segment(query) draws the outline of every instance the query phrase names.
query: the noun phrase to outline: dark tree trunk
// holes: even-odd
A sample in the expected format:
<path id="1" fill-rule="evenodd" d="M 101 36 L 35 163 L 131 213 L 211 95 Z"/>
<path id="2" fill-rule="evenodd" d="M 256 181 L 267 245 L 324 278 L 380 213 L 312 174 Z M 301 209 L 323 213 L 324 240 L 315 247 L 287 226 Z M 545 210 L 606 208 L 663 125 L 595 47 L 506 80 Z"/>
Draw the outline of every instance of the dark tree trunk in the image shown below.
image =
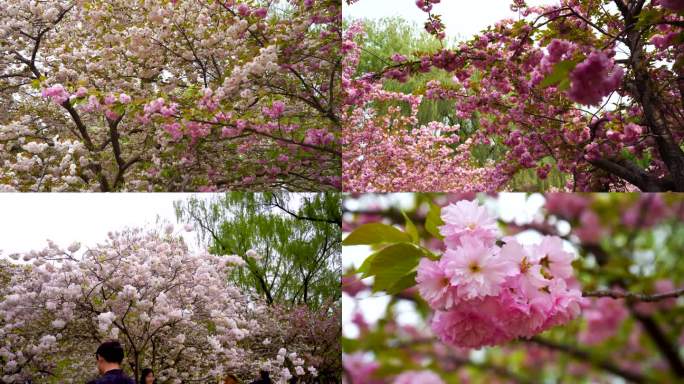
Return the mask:
<path id="1" fill-rule="evenodd" d="M 667 121 L 664 117 L 660 108 L 661 101 L 655 92 L 651 77 L 648 71 L 648 63 L 644 62 L 642 36 L 640 30 L 632 30 L 628 36 L 631 54 L 630 59 L 634 75 L 635 97 L 642 107 L 644 112 L 644 120 L 655 140 L 658 153 L 668 169 L 672 183 L 672 190 L 680 192 L 684 191 L 684 153 L 680 147 L 675 141 Z"/>

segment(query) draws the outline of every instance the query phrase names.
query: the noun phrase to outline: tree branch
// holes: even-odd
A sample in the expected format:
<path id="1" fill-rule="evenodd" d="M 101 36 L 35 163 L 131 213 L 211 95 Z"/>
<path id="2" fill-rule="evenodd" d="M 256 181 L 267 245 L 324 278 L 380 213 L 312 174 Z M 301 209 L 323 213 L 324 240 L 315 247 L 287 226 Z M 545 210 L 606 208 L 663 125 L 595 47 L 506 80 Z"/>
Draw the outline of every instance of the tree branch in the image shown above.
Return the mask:
<path id="1" fill-rule="evenodd" d="M 675 345 L 672 344 L 668 337 L 659 326 L 655 320 L 650 316 L 642 314 L 637 311 L 630 305 L 630 310 L 632 315 L 643 327 L 645 331 L 649 336 L 668 363 L 672 371 L 676 376 L 681 378 L 684 377 L 684 364 L 681 359 L 678 351 Z"/>
<path id="2" fill-rule="evenodd" d="M 634 383 L 644 383 L 648 382 L 646 377 L 638 373 L 632 372 L 619 367 L 612 362 L 611 361 L 599 359 L 587 351 L 578 348 L 574 346 L 560 343 L 535 336 L 526 341 L 548 348 L 560 351 L 565 353 L 580 360 L 585 361 L 597 367 L 614 374 Z"/>
<path id="3" fill-rule="evenodd" d="M 631 19 L 631 14 L 626 4 L 621 0 L 614 0 L 614 2 L 621 13 L 624 19 L 627 20 Z"/>
<path id="4" fill-rule="evenodd" d="M 321 218 L 315 217 L 311 217 L 300 215 L 290 210 L 286 207 L 280 204 L 280 203 L 276 201 L 270 204 L 274 206 L 298 220 L 303 220 L 317 222 L 323 222 L 332 224 L 336 224 L 337 226 L 341 227 L 342 225 L 341 221 L 333 219 Z"/>
<path id="5" fill-rule="evenodd" d="M 684 288 L 670 292 L 650 295 L 645 294 L 617 291 L 605 291 L 583 292 L 583 297 L 610 297 L 616 299 L 624 299 L 631 302 L 639 301 L 648 302 L 653 302 L 678 297 L 684 294 Z"/>
<path id="6" fill-rule="evenodd" d="M 85 126 L 78 113 L 71 104 L 69 100 L 68 100 L 61 104 L 62 107 L 66 109 L 69 114 L 76 125 L 87 149 L 93 152 L 95 148 Z"/>
<path id="7" fill-rule="evenodd" d="M 647 174 L 636 165 L 626 160 L 613 161 L 606 159 L 598 159 L 594 160 L 590 160 L 589 163 L 597 168 L 604 170 L 620 178 L 629 182 L 645 192 L 661 192 L 662 188 L 658 183 L 653 181 L 648 174 Z"/>

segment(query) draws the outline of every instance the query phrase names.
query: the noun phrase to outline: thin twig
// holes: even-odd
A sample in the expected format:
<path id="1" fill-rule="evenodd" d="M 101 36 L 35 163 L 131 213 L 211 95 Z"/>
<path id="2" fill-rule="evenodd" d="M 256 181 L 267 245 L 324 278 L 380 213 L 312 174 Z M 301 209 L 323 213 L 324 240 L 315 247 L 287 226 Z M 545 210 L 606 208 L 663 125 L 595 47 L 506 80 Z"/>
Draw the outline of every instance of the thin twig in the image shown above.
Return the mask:
<path id="1" fill-rule="evenodd" d="M 649 295 L 647 294 L 617 291 L 609 291 L 609 290 L 590 292 L 583 292 L 583 297 L 609 297 L 617 299 L 625 299 L 628 301 L 634 301 L 653 302 L 678 297 L 684 294 L 684 288 L 682 288 L 671 292 Z"/>

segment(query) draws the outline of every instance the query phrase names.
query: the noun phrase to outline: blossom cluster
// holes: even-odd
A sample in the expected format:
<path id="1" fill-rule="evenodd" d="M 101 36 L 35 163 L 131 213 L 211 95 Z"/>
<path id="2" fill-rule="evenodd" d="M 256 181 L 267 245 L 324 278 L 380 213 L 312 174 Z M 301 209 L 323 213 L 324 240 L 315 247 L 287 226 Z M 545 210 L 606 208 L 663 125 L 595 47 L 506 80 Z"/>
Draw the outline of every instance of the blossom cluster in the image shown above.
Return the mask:
<path id="1" fill-rule="evenodd" d="M 475 201 L 462 200 L 443 208 L 441 216 L 445 223 L 439 230 L 445 238 L 446 250 L 439 260 L 421 259 L 416 278 L 418 289 L 421 295 L 435 311 L 432 321 L 432 329 L 443 342 L 456 346 L 472 348 L 500 344 L 521 337 L 530 337 L 554 326 L 568 322 L 579 315 L 582 300 L 580 291 L 572 286 L 573 271 L 571 263 L 575 255 L 564 249 L 562 240 L 558 237 L 546 236 L 537 244 L 525 246 L 512 237 L 504 237 L 502 246 L 496 245 L 499 238 L 495 217 Z"/>
<path id="2" fill-rule="evenodd" d="M 612 59 L 606 54 L 602 52 L 592 52 L 585 60 L 577 65 L 574 70 L 570 73 L 571 85 L 569 92 L 569 97 L 573 100 L 581 104 L 588 105 L 599 105 L 603 98 L 618 88 L 624 75 L 622 67 L 615 65 Z"/>
<path id="3" fill-rule="evenodd" d="M 340 189 L 339 86 L 339 33 L 342 5 L 316 1 L 293 2 L 284 15 L 269 0 L 209 2 L 198 8 L 196 1 L 151 0 L 135 5 L 122 0 L 90 4 L 54 0 L 37 3 L 20 0 L 0 3 L 0 39 L 7 44 L 2 51 L 17 53 L 0 57 L 0 109 L 9 112 L 0 119 L 0 131 L 11 130 L 18 144 L 0 142 L 0 190 L 99 190 L 170 191 L 290 188 L 300 190 Z M 62 159 L 58 156 L 40 156 L 41 162 L 23 145 L 30 140 L 49 145 L 54 137 L 82 144 L 85 164 L 76 164 L 76 171 L 63 177 L 55 170 Z"/>
<path id="4" fill-rule="evenodd" d="M 30 264 L 30 268 L 18 268 L 0 297 L 0 378 L 3 383 L 43 382 L 47 372 L 59 365 L 71 373 L 66 383 L 84 382 L 92 373 L 92 360 L 88 358 L 101 339 L 120 338 L 126 351 L 126 367 L 153 366 L 160 380 L 171 383 L 221 377 L 230 372 L 246 376 L 262 368 L 270 369 L 274 379 L 282 383 L 295 376 L 316 376 L 316 356 L 310 352 L 300 355 L 295 351 L 306 346 L 298 341 L 287 343 L 288 354 L 279 338 L 262 345 L 264 334 L 276 335 L 284 330 L 282 323 L 276 327 L 267 321 L 274 315 L 268 306 L 241 291 L 225 277 L 245 262 L 238 256 L 218 256 L 205 253 L 190 253 L 183 241 L 167 228 L 165 234 L 134 229 L 110 234 L 107 242 L 81 251 L 79 242 L 62 249 L 51 241 L 45 249 L 14 256 Z M 297 330 L 285 329 L 298 335 Z"/>
<path id="5" fill-rule="evenodd" d="M 583 60 L 575 66 L 569 74 L 570 86 L 567 97 L 576 102 L 586 105 L 599 105 L 605 96 L 618 89 L 624 74 L 624 70 L 614 62 L 613 57 L 616 52 L 608 50 L 604 51 L 593 51 Z M 553 39 L 547 47 L 547 54 L 542 58 L 539 68 L 540 73 L 536 74 L 536 79 L 541 80 L 542 76 L 550 74 L 556 65 L 565 60 L 572 60 L 580 50 L 578 44 L 565 40 Z"/>
<path id="6" fill-rule="evenodd" d="M 348 112 L 345 116 L 345 143 L 350 149 L 344 161 L 344 182 L 355 191 L 362 180 L 392 182 L 395 188 L 370 186 L 375 190 L 429 190 L 459 190 L 458 180 L 475 180 L 468 190 L 500 190 L 536 172 L 537 182 L 547 187 L 549 176 L 562 175 L 565 181 L 550 179 L 554 186 L 575 191 L 616 190 L 620 191 L 673 189 L 669 180 L 684 180 L 683 174 L 673 175 L 674 164 L 684 156 L 678 145 L 684 137 L 677 119 L 681 109 L 681 93 L 677 88 L 677 74 L 673 66 L 681 52 L 677 43 L 680 2 L 663 0 L 649 4 L 645 11 L 659 14 L 666 22 L 652 24 L 653 34 L 643 35 L 639 43 L 623 54 L 638 61 L 616 57 L 617 47 L 611 31 L 625 29 L 632 22 L 618 12 L 611 11 L 609 19 L 594 7 L 578 2 L 529 7 L 524 1 L 513 1 L 512 9 L 518 13 L 519 19 L 504 19 L 467 41 L 443 45 L 437 52 L 413 52 L 414 57 L 391 53 L 386 67 L 376 73 L 356 73 L 359 47 L 348 38 L 342 44 L 352 69 L 344 71 L 343 87 L 347 93 Z M 447 121 L 469 122 L 478 127 L 475 131 L 439 129 L 451 138 L 456 131 L 461 138 L 459 143 L 447 143 L 451 151 L 436 152 L 442 143 L 431 145 L 429 139 L 413 133 L 430 122 L 418 124 L 388 108 L 379 109 L 376 105 L 422 103 L 429 99 L 453 101 L 456 108 Z M 385 81 L 417 81 L 436 69 L 446 71 L 452 82 L 442 80 L 420 86 L 411 93 L 377 94 Z M 461 152 L 472 152 L 463 139 L 466 133 L 475 145 L 492 148 L 492 153 L 500 153 L 477 165 L 482 170 L 469 170 L 471 163 Z M 427 13 L 426 31 L 440 38 L 440 20 L 434 13 L 434 1 L 416 0 L 417 9 Z M 459 156 L 463 168 L 443 169 L 451 159 Z M 594 114 L 578 105 L 599 106 L 606 105 Z M 398 169 L 390 180 L 382 179 L 388 169 Z M 661 84 L 667 91 L 652 91 L 653 84 Z M 348 30 L 349 35 L 361 27 L 353 25 Z M 434 123 L 441 124 L 448 119 L 440 116 Z M 684 184 L 675 181 L 677 191 L 684 188 Z M 451 175 L 432 179 L 430 174 Z M 668 105 L 660 113 L 658 105 Z M 667 153 L 677 153 L 676 160 Z"/>
<path id="7" fill-rule="evenodd" d="M 437 4 L 440 3 L 440 0 L 416 0 L 416 6 L 422 10 L 422 11 L 427 12 L 431 11 L 432 9 L 433 4 Z"/>
<path id="8" fill-rule="evenodd" d="M 345 54 L 342 82 L 348 107 L 343 113 L 344 147 L 342 158 L 344 171 L 343 180 L 346 190 L 358 192 L 381 191 L 408 191 L 413 190 L 436 191 L 496 190 L 497 180 L 491 168 L 480 168 L 472 165 L 471 150 L 478 142 L 472 139 L 461 142 L 458 134 L 461 128 L 457 123 L 452 125 L 434 121 L 427 124 L 420 124 L 417 116 L 424 96 L 384 90 L 381 84 L 372 82 L 365 78 L 356 78 L 355 74 L 360 58 L 361 48 L 357 42 L 364 34 L 362 25 L 356 22 L 346 32 L 342 47 Z M 375 109 L 376 103 L 392 103 L 385 114 L 379 114 Z M 404 113 L 400 105 L 408 105 L 409 113 Z M 398 77 L 406 76 L 405 72 L 399 71 L 394 74 Z M 438 98 L 437 94 L 425 96 Z M 390 72 L 386 76 L 395 76 Z"/>

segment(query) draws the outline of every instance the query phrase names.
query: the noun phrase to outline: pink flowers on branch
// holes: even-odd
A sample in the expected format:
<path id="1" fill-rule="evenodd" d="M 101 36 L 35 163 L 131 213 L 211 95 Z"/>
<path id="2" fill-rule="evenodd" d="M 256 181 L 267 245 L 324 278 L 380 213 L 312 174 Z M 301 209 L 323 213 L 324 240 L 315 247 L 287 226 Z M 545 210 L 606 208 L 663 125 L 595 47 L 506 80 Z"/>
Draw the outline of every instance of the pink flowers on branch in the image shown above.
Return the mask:
<path id="1" fill-rule="evenodd" d="M 582 59 L 569 73 L 570 88 L 567 93 L 568 97 L 579 104 L 597 106 L 611 93 L 619 88 L 624 75 L 624 69 L 613 61 L 614 51 L 592 51 L 589 55 Z M 546 48 L 548 54 L 543 57 L 539 69 L 544 76 L 549 76 L 554 70 L 558 70 L 558 65 L 566 64 L 572 62 L 578 54 L 580 48 L 577 44 L 565 40 L 553 39 Z"/>
<path id="2" fill-rule="evenodd" d="M 341 187 L 339 85 L 341 4 L 320 1 L 292 2 L 284 13 L 268 0 L 182 1 L 150 0 L 140 4 L 123 1 L 67 4 L 62 1 L 46 1 L 34 6 L 24 1 L 2 2 L 0 9 L 0 40 L 9 42 L 0 51 L 0 109 L 10 112 L 0 118 L 0 190 L 175 191 L 284 188 L 300 190 L 337 190 Z M 54 148 L 54 137 L 83 144 L 84 152 L 76 156 L 60 153 L 44 158 L 42 164 L 28 152 L 11 153 L 8 148 L 20 148 L 35 137 Z"/>
<path id="3" fill-rule="evenodd" d="M 362 192 L 411 191 L 415 190 L 434 191 L 493 190 L 499 186 L 493 169 L 474 167 L 470 154 L 471 148 L 476 144 L 473 140 L 459 141 L 458 133 L 461 127 L 457 124 L 451 125 L 441 122 L 419 123 L 418 112 L 424 96 L 384 90 L 382 84 L 372 82 L 366 76 L 354 77 L 359 63 L 364 32 L 361 24 L 355 22 L 346 33 L 342 48 L 345 55 L 342 82 L 346 99 L 342 119 L 344 135 L 343 166 L 343 183 L 347 191 Z M 375 109 L 378 102 L 391 104 L 384 115 Z M 408 105 L 409 113 L 402 112 L 401 105 Z M 404 57 L 396 56 L 394 60 L 403 61 Z M 405 76 L 400 70 L 398 76 Z"/>
<path id="4" fill-rule="evenodd" d="M 523 245 L 513 238 L 501 238 L 496 228 L 496 218 L 474 201 L 460 201 L 444 208 L 441 216 L 445 223 L 439 230 L 445 236 L 446 250 L 438 260 L 420 259 L 416 280 L 419 292 L 435 311 L 431 328 L 442 341 L 459 347 L 476 348 L 484 346 L 501 344 L 522 337 L 530 337 L 554 326 L 564 324 L 578 316 L 580 312 L 581 292 L 568 286 L 573 284 L 572 262 L 574 255 L 564 249 L 562 240 L 557 237 L 544 237 L 539 245 Z M 502 246 L 497 245 L 497 239 L 504 242 Z"/>
<path id="5" fill-rule="evenodd" d="M 61 84 L 59 84 L 43 89 L 42 96 L 50 99 L 56 103 L 61 104 L 68 100 L 70 95 L 64 88 Z"/>
<path id="6" fill-rule="evenodd" d="M 477 348 L 502 344 L 520 338 L 528 338 L 555 326 L 565 324 L 579 316 L 583 299 L 575 279 L 572 265 L 575 255 L 558 236 L 544 236 L 536 244 L 524 244 L 513 237 L 503 237 L 498 230 L 496 217 L 476 201 L 462 200 L 441 208 L 432 204 L 425 218 L 425 232 L 441 240 L 446 248 L 441 255 L 436 255 L 434 246 L 424 248 L 419 231 L 406 215 L 405 231 L 379 222 L 362 224 L 344 239 L 343 245 L 386 244 L 367 258 L 356 272 L 361 274 L 361 278 L 374 277 L 372 291 L 383 291 L 393 294 L 411 294 L 413 286 L 434 312 L 430 320 L 432 332 L 443 342 L 456 347 Z M 348 291 L 355 295 L 361 287 L 351 287 L 350 282 Z"/>
<path id="7" fill-rule="evenodd" d="M 624 75 L 622 67 L 615 65 L 612 59 L 602 52 L 592 52 L 584 61 L 578 64 L 570 74 L 571 83 L 571 87 L 568 94 L 571 99 L 581 104 L 588 105 L 599 105 L 603 98 L 618 88 Z"/>
<path id="8" fill-rule="evenodd" d="M 669 235 L 654 241 L 654 233 L 676 233 L 682 229 L 683 197 L 675 194 L 595 194 L 555 193 L 544 195 L 546 202 L 538 201 L 538 209 L 525 204 L 526 217 L 511 212 L 507 204 L 517 204 L 508 196 L 488 197 L 469 194 L 414 194 L 410 198 L 355 196 L 348 197 L 349 214 L 345 218 L 344 230 L 350 232 L 343 245 L 370 244 L 374 251 L 357 267 L 349 267 L 343 286 L 357 308 L 350 322 L 359 332 L 345 348 L 345 366 L 353 383 L 358 379 L 352 370 L 364 375 L 358 383 L 388 383 L 408 377 L 419 382 L 430 382 L 428 376 L 417 378 L 416 372 L 428 368 L 444 378 L 488 382 L 507 381 L 511 371 L 520 373 L 520 381 L 542 381 L 556 376 L 573 359 L 587 367 L 571 374 L 573 382 L 608 380 L 617 375 L 634 382 L 676 382 L 679 360 L 668 358 L 664 346 L 676 347 L 683 340 L 681 324 L 671 321 L 681 309 L 684 288 L 679 269 L 673 263 L 680 259 L 679 237 Z M 376 291 L 383 297 L 390 295 L 384 317 L 364 319 Z M 501 208 L 501 218 L 486 208 L 491 204 Z M 470 349 L 491 346 L 474 354 Z M 405 321 L 407 313 L 419 320 Z M 641 255 L 658 255 L 655 261 Z M 409 302 L 415 309 L 406 309 Z"/>
<path id="9" fill-rule="evenodd" d="M 531 185 L 522 188 L 556 188 L 577 191 L 631 190 L 654 191 L 684 191 L 684 133 L 681 122 L 683 95 L 679 87 L 681 53 L 676 44 L 681 31 L 675 24 L 681 20 L 682 1 L 661 0 L 646 3 L 627 14 L 616 7 L 604 10 L 587 1 L 561 2 L 543 6 L 529 6 L 523 1 L 512 2 L 516 18 L 501 20 L 468 40 L 451 43 L 445 40 L 437 51 L 413 53 L 413 57 L 389 52 L 386 67 L 357 75 L 362 40 L 349 38 L 362 27 L 353 24 L 343 45 L 348 59 L 343 86 L 347 94 L 348 113 L 344 116 L 346 144 L 351 148 L 349 156 L 344 158 L 344 180 L 354 191 L 363 189 L 365 179 L 402 186 L 392 188 L 371 186 L 372 190 L 402 190 L 443 191 L 517 188 L 516 183 L 536 173 Z M 415 115 L 401 116 L 392 108 L 375 108 L 380 105 L 410 101 L 412 108 L 429 100 L 452 101 L 455 111 L 433 117 L 435 125 L 457 119 L 477 128 L 470 135 L 473 143 L 489 149 L 495 154 L 479 162 L 477 170 L 444 169 L 451 160 L 461 156 L 459 164 L 470 165 L 465 152 L 472 152 L 460 133 L 462 143 L 434 143 L 416 132 L 431 122 L 416 124 Z M 427 13 L 426 31 L 441 39 L 445 28 L 438 15 L 434 14 L 436 1 L 418 0 L 416 11 Z M 425 78 L 425 84 L 414 86 L 411 94 L 398 93 L 379 94 L 387 81 L 415 82 Z M 627 37 L 634 26 L 634 19 L 645 33 Z M 470 188 L 460 186 L 457 180 L 475 180 Z M 383 180 L 387 169 L 399 170 L 388 180 Z M 451 151 L 435 151 L 443 144 L 449 145 Z M 445 175 L 431 180 L 430 174 Z"/>

